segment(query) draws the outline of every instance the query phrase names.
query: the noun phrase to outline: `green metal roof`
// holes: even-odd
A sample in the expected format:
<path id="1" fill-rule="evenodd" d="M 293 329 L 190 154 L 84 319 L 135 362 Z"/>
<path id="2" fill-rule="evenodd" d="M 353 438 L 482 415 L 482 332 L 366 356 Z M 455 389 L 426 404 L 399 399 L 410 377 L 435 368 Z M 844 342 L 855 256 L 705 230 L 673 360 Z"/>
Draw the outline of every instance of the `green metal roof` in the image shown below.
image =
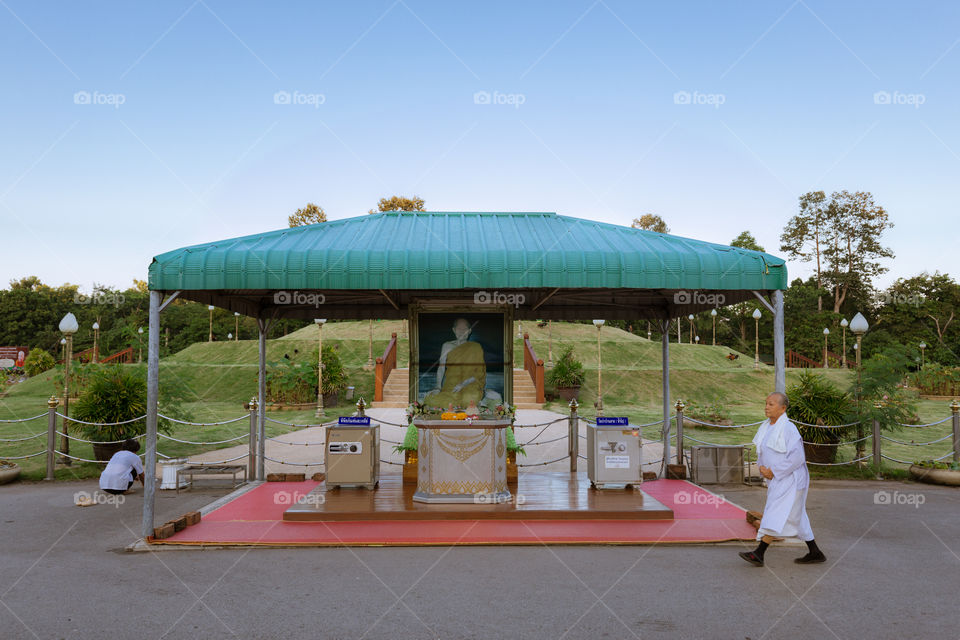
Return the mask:
<path id="1" fill-rule="evenodd" d="M 156 256 L 149 267 L 149 289 L 166 291 L 269 290 L 425 290 L 548 288 L 764 291 L 788 288 L 786 262 L 770 254 L 545 212 L 388 212 L 269 232 L 182 248 Z"/>

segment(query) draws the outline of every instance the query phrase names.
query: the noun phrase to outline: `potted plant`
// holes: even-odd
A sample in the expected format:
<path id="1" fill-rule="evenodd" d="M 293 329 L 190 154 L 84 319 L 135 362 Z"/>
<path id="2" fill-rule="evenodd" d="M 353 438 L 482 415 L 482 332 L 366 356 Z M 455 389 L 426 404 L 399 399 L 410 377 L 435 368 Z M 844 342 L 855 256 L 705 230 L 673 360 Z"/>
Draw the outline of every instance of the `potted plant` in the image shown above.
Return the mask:
<path id="1" fill-rule="evenodd" d="M 404 453 L 404 461 L 402 471 L 403 484 L 416 484 L 418 476 L 417 470 L 418 460 L 418 433 L 417 429 L 413 424 L 409 424 L 403 440 L 401 443 L 393 447 L 394 451 Z"/>
<path id="2" fill-rule="evenodd" d="M 929 483 L 952 486 L 960 486 L 960 463 L 954 462 L 938 461 L 929 460 L 925 461 L 919 461 L 910 466 L 909 470 L 912 476 L 918 480 Z"/>
<path id="3" fill-rule="evenodd" d="M 123 440 L 145 434 L 145 419 L 132 420 L 146 415 L 147 384 L 141 368 L 131 370 L 120 364 L 101 368 L 91 375 L 87 388 L 78 401 L 73 417 L 91 423 L 112 423 L 134 421 L 118 425 L 84 424 L 79 426 L 78 432 L 82 438 L 92 441 L 95 460 L 106 461 L 121 448 Z M 183 417 L 170 384 L 162 391 L 159 403 L 161 412 L 171 417 Z M 158 431 L 169 433 L 172 426 L 169 421 L 161 418 L 158 422 Z"/>
<path id="4" fill-rule="evenodd" d="M 557 393 L 565 400 L 569 401 L 578 397 L 579 391 L 585 379 L 583 364 L 574 357 L 572 346 L 567 347 L 547 375 L 547 383 L 555 388 Z"/>
<path id="5" fill-rule="evenodd" d="M 11 482 L 17 478 L 20 474 L 21 468 L 18 464 L 8 461 L 0 460 L 0 485 Z"/>
<path id="6" fill-rule="evenodd" d="M 804 444 L 805 455 L 808 462 L 821 463 L 831 463 L 835 461 L 839 443 L 851 432 L 851 428 L 830 428 L 831 426 L 844 424 L 851 408 L 850 398 L 848 394 L 832 386 L 823 376 L 803 371 L 797 383 L 788 388 L 789 409 L 788 414 L 791 419 L 815 426 L 797 425 Z"/>

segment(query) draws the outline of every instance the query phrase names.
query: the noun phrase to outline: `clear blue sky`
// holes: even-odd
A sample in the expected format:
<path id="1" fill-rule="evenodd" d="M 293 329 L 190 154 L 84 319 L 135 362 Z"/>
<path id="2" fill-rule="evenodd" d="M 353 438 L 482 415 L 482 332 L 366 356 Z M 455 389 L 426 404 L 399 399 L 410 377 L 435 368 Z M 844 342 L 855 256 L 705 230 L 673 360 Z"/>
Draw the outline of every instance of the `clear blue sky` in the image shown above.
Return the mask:
<path id="1" fill-rule="evenodd" d="M 779 253 L 779 234 L 805 190 L 870 190 L 898 225 L 886 237 L 897 255 L 881 284 L 925 270 L 955 271 L 958 174 L 960 170 L 960 88 L 960 3 L 829 2 L 821 0 L 718 3 L 580 2 L 244 2 L 176 0 L 154 3 L 0 0 L 0 215 L 5 243 L 0 262 L 1 281 L 32 274 L 49 283 L 129 285 L 132 277 L 144 278 L 150 257 L 176 247 L 284 227 L 287 215 L 310 200 L 322 206 L 332 219 L 364 214 L 381 196 L 418 193 L 432 210 L 550 211 L 625 225 L 645 211 L 663 215 L 675 234 L 726 243 L 746 228 L 772 253 Z M 809 266 L 793 263 L 792 275 L 809 274 Z"/>

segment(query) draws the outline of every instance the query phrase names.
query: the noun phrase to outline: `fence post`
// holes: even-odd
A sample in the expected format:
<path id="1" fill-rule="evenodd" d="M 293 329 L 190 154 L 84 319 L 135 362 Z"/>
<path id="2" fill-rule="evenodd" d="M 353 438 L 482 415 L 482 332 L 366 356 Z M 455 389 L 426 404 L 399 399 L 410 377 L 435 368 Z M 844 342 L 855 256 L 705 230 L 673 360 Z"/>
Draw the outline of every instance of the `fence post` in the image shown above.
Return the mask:
<path id="1" fill-rule="evenodd" d="M 51 396 L 48 402 L 48 425 L 47 440 L 46 463 L 46 481 L 54 481 L 56 438 L 56 411 L 59 401 L 55 396 Z"/>
<path id="2" fill-rule="evenodd" d="M 360 396 L 356 404 L 357 412 L 357 416 L 364 417 L 365 415 L 365 404 L 364 400 L 362 396 Z"/>
<path id="3" fill-rule="evenodd" d="M 570 460 L 570 473 L 577 473 L 577 468 L 579 453 L 579 420 L 577 411 L 579 406 L 577 401 L 574 397 L 569 403 L 570 414 L 568 421 L 568 452 Z"/>
<path id="4" fill-rule="evenodd" d="M 676 420 L 677 434 L 677 455 L 676 462 L 679 466 L 684 464 L 683 453 L 683 411 L 685 406 L 681 398 L 675 403 L 675 407 L 677 414 Z M 665 446 L 669 446 L 669 443 L 665 443 Z"/>
<path id="5" fill-rule="evenodd" d="M 882 462 L 881 447 L 880 422 L 875 416 L 872 422 L 872 437 L 873 453 L 872 453 L 876 475 L 879 480 L 881 477 L 881 464 Z M 877 409 L 883 408 L 880 402 L 876 402 L 874 406 Z"/>
<path id="6" fill-rule="evenodd" d="M 953 452 L 953 460 L 955 463 L 960 462 L 960 404 L 956 399 L 949 405 L 952 412 Z"/>
<path id="7" fill-rule="evenodd" d="M 250 414 L 249 436 L 248 447 L 249 445 L 248 468 L 248 479 L 251 480 L 255 478 L 256 470 L 257 432 L 257 408 L 258 404 L 256 396 L 252 397 L 248 406 Z"/>

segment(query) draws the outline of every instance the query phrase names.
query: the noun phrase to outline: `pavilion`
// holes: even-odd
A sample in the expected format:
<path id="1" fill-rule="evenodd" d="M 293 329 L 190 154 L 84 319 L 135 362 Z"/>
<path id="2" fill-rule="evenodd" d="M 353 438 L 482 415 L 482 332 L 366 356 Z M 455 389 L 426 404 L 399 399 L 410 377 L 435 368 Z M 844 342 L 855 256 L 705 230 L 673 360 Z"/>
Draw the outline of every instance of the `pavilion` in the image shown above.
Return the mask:
<path id="1" fill-rule="evenodd" d="M 264 398 L 266 339 L 271 322 L 279 318 L 312 319 L 321 314 L 330 319 L 404 319 L 417 304 L 432 303 L 476 304 L 476 296 L 511 296 L 513 320 L 646 319 L 658 321 L 662 334 L 662 361 L 664 436 L 670 437 L 669 338 L 671 319 L 756 298 L 773 314 L 775 390 L 785 391 L 783 291 L 788 285 L 785 260 L 765 253 L 545 212 L 412 212 L 379 213 L 185 247 L 156 256 L 149 267 L 148 397 L 145 468 L 156 466 L 160 312 L 176 297 L 215 306 L 256 318 L 259 330 L 259 398 Z M 155 474 L 146 474 L 143 520 L 144 539 L 153 533 L 154 521 Z M 262 480 L 264 437 L 259 437 L 258 476 Z M 259 402 L 259 428 L 263 434 L 265 403 Z"/>

